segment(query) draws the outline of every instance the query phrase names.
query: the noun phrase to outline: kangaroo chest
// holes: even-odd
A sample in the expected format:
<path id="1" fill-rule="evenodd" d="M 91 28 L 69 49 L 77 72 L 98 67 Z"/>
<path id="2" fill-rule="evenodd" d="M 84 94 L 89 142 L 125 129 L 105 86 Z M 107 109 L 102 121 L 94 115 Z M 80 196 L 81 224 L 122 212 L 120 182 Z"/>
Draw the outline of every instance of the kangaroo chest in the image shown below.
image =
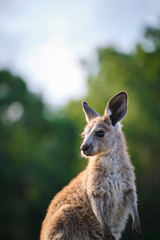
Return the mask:
<path id="1" fill-rule="evenodd" d="M 126 164 L 121 161 L 117 162 L 115 160 L 111 162 L 107 161 L 106 159 L 102 159 L 96 166 L 92 172 L 89 179 L 88 184 L 88 191 L 93 194 L 101 197 L 104 213 L 104 214 L 108 216 L 107 218 L 112 217 L 120 213 L 118 211 L 125 212 L 126 210 L 125 202 L 124 198 L 125 194 L 128 190 L 133 188 L 134 181 L 133 177 L 132 168 L 127 162 Z"/>
<path id="2" fill-rule="evenodd" d="M 99 189 L 101 191 L 103 191 L 103 195 L 102 202 L 103 207 L 104 215 L 108 222 L 109 223 L 117 222 L 117 218 L 123 218 L 124 215 L 126 211 L 126 208 L 124 198 L 125 192 L 130 188 L 129 184 L 130 186 L 129 176 L 126 175 L 125 172 L 121 172 L 116 170 L 115 171 L 111 170 L 113 171 L 107 171 L 101 179 Z"/>
<path id="3" fill-rule="evenodd" d="M 127 187 L 128 183 L 126 178 L 120 174 L 118 173 L 112 173 L 114 172 L 110 173 L 105 176 L 103 176 L 99 182 L 99 186 L 97 186 L 97 193 L 100 192 L 100 194 L 102 193 L 104 203 L 114 202 L 117 206 L 117 204 L 122 202 L 124 198 L 124 194 L 127 190 Z"/>
<path id="4" fill-rule="evenodd" d="M 108 198 L 111 194 L 112 198 L 115 194 L 115 196 L 120 194 L 124 192 L 127 186 L 127 182 L 125 177 L 123 176 L 121 175 L 123 174 L 117 173 L 112 172 L 107 174 L 105 174 L 107 175 L 103 177 L 101 181 L 101 185 L 103 189 L 104 187 L 105 192 L 108 194 Z"/>
<path id="5" fill-rule="evenodd" d="M 97 172 L 96 176 L 98 176 L 97 181 L 98 179 L 97 184 L 95 181 L 95 183 L 97 186 L 97 191 L 103 191 L 105 195 L 106 195 L 109 200 L 110 197 L 113 201 L 114 197 L 116 199 L 114 200 L 119 199 L 119 200 L 124 197 L 123 196 L 124 194 L 130 186 L 129 185 L 133 182 L 132 179 L 133 176 L 132 171 L 132 167 L 128 165 L 130 163 L 126 164 L 121 161 L 118 162 L 113 159 L 113 161 L 106 161 L 106 159 L 102 160 L 102 161 L 99 166 L 98 172 Z"/>

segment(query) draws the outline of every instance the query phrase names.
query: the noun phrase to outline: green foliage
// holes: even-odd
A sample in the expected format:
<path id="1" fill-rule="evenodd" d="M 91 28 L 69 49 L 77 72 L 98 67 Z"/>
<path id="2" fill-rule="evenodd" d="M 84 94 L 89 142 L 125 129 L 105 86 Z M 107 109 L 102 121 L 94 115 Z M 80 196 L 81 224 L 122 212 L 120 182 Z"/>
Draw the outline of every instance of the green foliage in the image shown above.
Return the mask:
<path id="1" fill-rule="evenodd" d="M 1 193 L 0 203 L 1 207 L 0 212 L 1 217 L 0 222 L 1 229 L 0 234 L 1 239 L 39 239 L 40 227 L 48 205 L 54 194 L 68 182 L 73 177 L 71 165 L 75 158 L 75 155 L 73 151 L 75 143 L 75 128 L 73 123 L 68 119 L 54 116 L 52 120 L 47 120 L 44 113 L 46 108 L 40 98 L 30 93 L 21 79 L 13 76 L 7 71 L 0 71 L 0 133 L 0 171 Z"/>
<path id="2" fill-rule="evenodd" d="M 40 227 L 48 205 L 54 194 L 70 181 L 75 175 L 85 167 L 88 162 L 80 157 L 80 134 L 85 124 L 85 120 L 80 101 L 73 101 L 68 103 L 63 110 L 63 114 L 54 111 L 50 113 L 40 97 L 35 95 L 28 90 L 24 82 L 19 78 L 6 71 L 0 71 L 0 78 L 0 181 L 1 185 L 0 212 L 0 238 L 4 240 L 16 240 L 39 239 Z M 160 29 L 150 28 L 146 28 L 145 41 L 149 41 L 153 47 L 154 51 L 148 51 L 141 45 L 137 45 L 134 52 L 129 54 L 121 53 L 112 48 L 98 49 L 99 65 L 99 69 L 97 75 L 91 75 L 88 79 L 88 91 L 86 99 L 94 109 L 102 115 L 108 100 L 115 94 L 121 91 L 127 91 L 129 95 L 129 107 L 127 117 L 123 120 L 124 130 L 128 144 L 129 152 L 136 171 L 139 200 L 139 209 L 142 226 L 143 240 L 151 239 L 158 240 L 160 232 L 159 230 L 160 200 L 160 152 L 159 143 L 160 133 L 159 129 L 160 109 L 160 100 L 159 96 L 160 88 Z M 123 239 L 132 239 L 131 226 L 131 221 L 129 221 L 127 228 L 123 235 Z"/>

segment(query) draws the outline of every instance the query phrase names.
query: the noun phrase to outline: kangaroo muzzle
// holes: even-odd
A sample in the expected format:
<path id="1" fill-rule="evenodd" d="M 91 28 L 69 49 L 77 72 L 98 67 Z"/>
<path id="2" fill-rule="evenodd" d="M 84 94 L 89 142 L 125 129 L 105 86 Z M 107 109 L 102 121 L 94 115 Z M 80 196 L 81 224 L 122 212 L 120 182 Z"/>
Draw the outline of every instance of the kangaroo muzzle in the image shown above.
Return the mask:
<path id="1" fill-rule="evenodd" d="M 93 155 L 92 154 L 92 152 L 93 148 L 91 144 L 82 144 L 81 149 L 82 153 L 87 156 Z"/>

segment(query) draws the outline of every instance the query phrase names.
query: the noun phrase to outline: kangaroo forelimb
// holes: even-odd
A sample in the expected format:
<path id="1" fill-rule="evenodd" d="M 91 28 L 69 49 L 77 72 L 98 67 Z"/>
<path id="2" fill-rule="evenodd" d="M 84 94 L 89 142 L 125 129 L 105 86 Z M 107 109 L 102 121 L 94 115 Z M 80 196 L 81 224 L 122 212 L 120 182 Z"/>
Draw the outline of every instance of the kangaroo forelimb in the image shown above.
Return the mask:
<path id="1" fill-rule="evenodd" d="M 125 199 L 127 203 L 127 205 L 129 209 L 130 213 L 132 217 L 132 228 L 135 238 L 136 236 L 138 240 L 141 240 L 142 239 L 141 228 L 139 217 L 138 213 L 136 200 L 136 196 L 134 191 L 131 190 L 129 191 L 125 194 Z"/>
<path id="2" fill-rule="evenodd" d="M 101 227 L 104 240 L 115 240 L 115 239 L 112 234 L 110 228 L 106 222 L 104 218 L 103 207 L 103 202 L 102 197 L 98 196 L 91 196 L 90 199 L 91 206 L 94 213 L 99 222 Z"/>

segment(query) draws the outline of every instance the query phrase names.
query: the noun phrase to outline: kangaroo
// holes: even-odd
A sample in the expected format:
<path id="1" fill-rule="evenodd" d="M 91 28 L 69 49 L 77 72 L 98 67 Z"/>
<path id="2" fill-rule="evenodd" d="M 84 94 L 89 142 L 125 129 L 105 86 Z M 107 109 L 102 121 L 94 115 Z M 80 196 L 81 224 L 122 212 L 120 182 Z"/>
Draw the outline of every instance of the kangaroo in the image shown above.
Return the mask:
<path id="1" fill-rule="evenodd" d="M 126 114 L 127 110 L 127 102 L 128 96 L 126 92 L 120 92 L 109 101 L 102 117 L 89 106 L 86 101 L 81 102 L 86 119 L 87 124 L 82 134 L 83 140 L 81 147 L 82 155 L 89 159 L 87 168 L 83 171 L 56 195 L 51 202 L 42 225 L 40 240 L 119 240 L 124 229 L 129 215 L 130 214 L 133 220 L 132 227 L 134 233 L 138 240 L 141 240 L 141 231 L 140 222 L 137 209 L 137 199 L 134 169 L 130 161 L 128 154 L 124 136 L 122 132 L 120 122 Z"/>

